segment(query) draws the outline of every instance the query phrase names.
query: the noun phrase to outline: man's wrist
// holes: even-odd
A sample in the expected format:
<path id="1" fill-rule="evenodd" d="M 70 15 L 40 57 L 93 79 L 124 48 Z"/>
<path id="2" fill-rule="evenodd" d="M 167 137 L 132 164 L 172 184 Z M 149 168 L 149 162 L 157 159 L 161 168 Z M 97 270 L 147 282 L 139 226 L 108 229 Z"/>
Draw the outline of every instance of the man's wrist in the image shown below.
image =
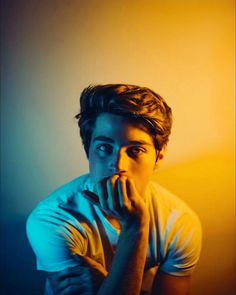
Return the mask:
<path id="1" fill-rule="evenodd" d="M 147 233 L 149 230 L 149 217 L 148 219 L 142 220 L 137 220 L 130 222 L 131 221 L 126 221 L 122 223 L 121 232 L 129 232 L 133 235 L 141 235 Z"/>

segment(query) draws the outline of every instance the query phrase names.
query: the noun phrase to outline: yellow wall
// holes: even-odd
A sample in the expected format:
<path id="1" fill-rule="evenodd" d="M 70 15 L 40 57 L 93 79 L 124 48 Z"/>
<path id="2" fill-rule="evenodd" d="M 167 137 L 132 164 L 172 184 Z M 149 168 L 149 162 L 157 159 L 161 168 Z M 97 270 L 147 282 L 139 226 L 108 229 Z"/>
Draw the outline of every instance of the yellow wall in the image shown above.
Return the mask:
<path id="1" fill-rule="evenodd" d="M 107 1 L 101 0 L 75 1 L 29 1 L 20 1 L 3 1 L 2 68 L 2 140 L 3 193 L 2 200 L 4 207 L 1 217 L 7 220 L 17 215 L 26 215 L 40 199 L 59 185 L 87 170 L 87 164 L 73 116 L 78 110 L 78 98 L 82 89 L 90 83 L 112 83 L 121 82 L 138 84 L 150 87 L 164 96 L 172 107 L 174 112 L 174 127 L 165 160 L 154 178 L 184 199 L 199 215 L 203 224 L 204 239 L 202 256 L 193 281 L 193 295 L 203 294 L 210 295 L 233 294 L 234 250 L 233 246 L 234 226 L 234 71 L 234 0 L 158 0 L 154 1 L 134 0 Z"/>
<path id="2" fill-rule="evenodd" d="M 183 163 L 165 168 L 155 175 L 154 179 L 180 196 L 198 213 L 202 224 L 203 234 L 203 245 L 201 257 L 193 278 L 192 284 L 193 294 L 212 294 L 216 295 L 227 294 L 234 294 L 235 282 L 235 194 L 234 188 L 235 180 L 233 158 L 228 155 L 219 154 L 206 154 L 201 156 L 197 156 Z"/>

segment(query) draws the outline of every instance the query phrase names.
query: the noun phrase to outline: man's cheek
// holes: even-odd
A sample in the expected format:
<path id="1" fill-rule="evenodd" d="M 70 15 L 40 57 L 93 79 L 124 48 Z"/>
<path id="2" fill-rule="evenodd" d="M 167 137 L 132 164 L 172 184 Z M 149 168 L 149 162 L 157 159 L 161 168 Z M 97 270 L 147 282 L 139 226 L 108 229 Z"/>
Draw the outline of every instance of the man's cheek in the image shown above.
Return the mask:
<path id="1" fill-rule="evenodd" d="M 109 177 L 108 173 L 106 173 L 105 169 L 100 169 L 97 167 L 95 168 L 90 169 L 90 172 L 91 178 L 94 184 L 96 184 L 102 181 L 104 178 Z"/>
<path id="2" fill-rule="evenodd" d="M 144 194 L 142 193 L 146 191 L 145 190 L 149 182 L 149 177 L 146 175 L 141 176 L 140 174 L 140 177 L 136 178 L 134 178 L 134 183 L 138 192 L 141 194 Z"/>

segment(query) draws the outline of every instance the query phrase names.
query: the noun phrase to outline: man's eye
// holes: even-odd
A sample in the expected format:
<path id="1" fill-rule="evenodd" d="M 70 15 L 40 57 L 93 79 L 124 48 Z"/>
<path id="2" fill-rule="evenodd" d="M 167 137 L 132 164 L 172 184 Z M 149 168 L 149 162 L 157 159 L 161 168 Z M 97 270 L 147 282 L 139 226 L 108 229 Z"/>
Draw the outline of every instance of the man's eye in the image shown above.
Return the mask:
<path id="1" fill-rule="evenodd" d="M 128 154 L 131 156 L 137 156 L 143 154 L 141 153 L 145 153 L 145 149 L 141 147 L 132 147 L 128 149 Z"/>
<path id="2" fill-rule="evenodd" d="M 112 152 L 112 146 L 111 146 L 108 144 L 101 144 L 97 146 L 96 149 L 97 150 L 102 153 L 105 154 L 111 154 Z"/>

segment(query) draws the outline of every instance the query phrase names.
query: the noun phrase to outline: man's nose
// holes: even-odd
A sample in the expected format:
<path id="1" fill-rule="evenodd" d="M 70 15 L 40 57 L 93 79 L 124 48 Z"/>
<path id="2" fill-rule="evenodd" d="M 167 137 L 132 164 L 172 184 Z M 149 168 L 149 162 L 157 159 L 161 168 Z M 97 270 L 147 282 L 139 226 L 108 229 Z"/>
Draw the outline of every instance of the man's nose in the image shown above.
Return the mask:
<path id="1" fill-rule="evenodd" d="M 118 151 L 112 155 L 111 161 L 110 164 L 110 168 L 113 174 L 114 173 L 118 173 L 123 172 L 123 173 L 127 171 L 128 158 L 126 153 L 124 151 L 120 151 L 120 150 Z"/>

